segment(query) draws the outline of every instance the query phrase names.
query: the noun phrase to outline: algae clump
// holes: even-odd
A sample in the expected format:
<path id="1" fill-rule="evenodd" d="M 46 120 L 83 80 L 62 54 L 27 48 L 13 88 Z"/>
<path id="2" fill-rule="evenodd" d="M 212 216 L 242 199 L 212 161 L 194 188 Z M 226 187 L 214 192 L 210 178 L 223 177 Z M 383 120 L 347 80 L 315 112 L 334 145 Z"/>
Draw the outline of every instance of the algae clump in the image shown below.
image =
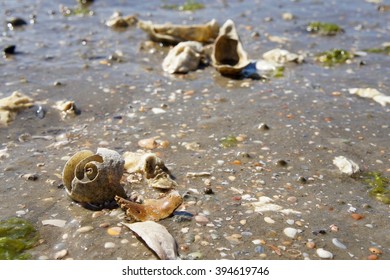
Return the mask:
<path id="1" fill-rule="evenodd" d="M 390 45 L 385 45 L 387 46 L 384 46 L 380 48 L 374 48 L 364 49 L 363 51 L 370 53 L 382 54 L 389 55 L 390 55 Z"/>
<path id="2" fill-rule="evenodd" d="M 39 237 L 37 230 L 33 227 L 34 226 L 25 219 L 13 217 L 6 220 L 0 221 L 0 260 L 16 260 L 14 259 L 23 260 L 31 258 L 30 254 L 26 253 L 25 250 L 30 249 L 36 245 L 38 241 Z"/>
<path id="3" fill-rule="evenodd" d="M 371 189 L 369 191 L 369 195 L 382 202 L 386 204 L 390 204 L 390 193 L 389 184 L 390 180 L 382 175 L 381 173 L 377 172 L 369 172 L 365 174 L 364 179 L 365 181 Z"/>
<path id="4" fill-rule="evenodd" d="M 344 63 L 348 60 L 353 58 L 353 54 L 345 50 L 341 49 L 333 49 L 318 54 L 315 59 L 326 66 L 332 66 L 336 64 L 340 64 Z"/>
<path id="5" fill-rule="evenodd" d="M 171 4 L 165 4 L 161 7 L 165 9 L 184 11 L 193 11 L 197 10 L 204 9 L 204 4 L 198 2 L 193 0 L 187 0 L 183 5 Z"/>
<path id="6" fill-rule="evenodd" d="M 234 136 L 230 136 L 232 135 L 225 137 L 220 141 L 221 145 L 225 148 L 232 147 L 236 146 L 238 142 L 237 138 Z"/>
<path id="7" fill-rule="evenodd" d="M 331 36 L 343 32 L 343 29 L 339 26 L 337 24 L 324 22 L 320 22 L 316 21 L 318 22 L 311 22 L 307 25 L 306 29 L 308 32 L 315 33 L 321 35 Z"/>

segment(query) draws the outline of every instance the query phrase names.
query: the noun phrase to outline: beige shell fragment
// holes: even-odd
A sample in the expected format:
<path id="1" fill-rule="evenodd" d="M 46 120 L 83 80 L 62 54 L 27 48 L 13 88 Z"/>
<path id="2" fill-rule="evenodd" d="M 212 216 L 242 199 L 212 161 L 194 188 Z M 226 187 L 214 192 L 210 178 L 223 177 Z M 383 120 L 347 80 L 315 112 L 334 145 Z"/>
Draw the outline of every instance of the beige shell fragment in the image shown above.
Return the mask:
<path id="1" fill-rule="evenodd" d="M 188 73 L 186 72 L 197 70 L 202 59 L 203 55 L 203 47 L 201 43 L 193 41 L 188 41 L 186 42 L 182 42 L 178 44 L 170 50 L 168 54 L 163 61 L 162 66 L 163 70 L 171 74 L 176 73 Z"/>
<path id="2" fill-rule="evenodd" d="M 390 104 L 390 96 L 388 96 L 380 92 L 376 89 L 372 88 L 350 88 L 349 91 L 350 94 L 355 94 L 361 97 L 366 98 L 370 98 L 374 100 L 376 102 L 383 106 L 385 106 L 388 104 Z"/>
<path id="3" fill-rule="evenodd" d="M 138 27 L 147 33 L 153 41 L 174 44 L 185 41 L 195 41 L 203 43 L 211 42 L 217 37 L 219 30 L 219 26 L 216 20 L 214 19 L 205 24 L 197 25 L 176 25 L 167 23 L 165 24 L 155 24 L 150 21 L 138 21 Z"/>
<path id="4" fill-rule="evenodd" d="M 161 197 L 157 199 L 146 199 L 141 203 L 134 202 L 123 198 L 119 196 L 114 196 L 117 203 L 126 213 L 126 215 L 136 221 L 158 221 L 164 219 L 168 217 L 182 204 L 183 200 L 180 194 L 176 190 L 172 190 L 167 193 Z"/>
<path id="5" fill-rule="evenodd" d="M 30 107 L 33 106 L 33 100 L 29 97 L 17 91 L 14 91 L 10 96 L 0 99 L 0 125 L 4 125 L 5 126 L 9 124 L 10 122 L 14 120 L 18 112 L 22 110 Z"/>
<path id="6" fill-rule="evenodd" d="M 172 235 L 168 231 L 165 227 L 157 223 L 150 221 L 129 224 L 131 223 L 121 223 L 127 227 L 139 236 L 153 252 L 154 251 L 161 260 L 175 260 L 180 259 L 178 255 L 178 246 L 176 241 Z"/>
<path id="7" fill-rule="evenodd" d="M 269 51 L 263 54 L 263 58 L 267 61 L 273 62 L 281 65 L 285 64 L 289 62 L 293 62 L 302 63 L 304 59 L 302 55 L 295 54 L 283 49 L 276 48 Z"/>
<path id="8" fill-rule="evenodd" d="M 99 148 L 96 154 L 88 150 L 80 151 L 71 157 L 66 163 L 64 167 L 62 176 L 64 185 L 67 193 L 73 200 L 83 203 L 97 204 L 97 205 L 112 201 L 116 195 L 126 197 L 126 194 L 120 182 L 124 169 L 123 170 L 124 162 L 120 155 L 115 151 L 104 148 Z"/>
<path id="9" fill-rule="evenodd" d="M 174 188 L 178 186 L 176 182 L 172 179 L 169 171 L 162 160 L 153 153 L 144 153 L 124 152 L 123 157 L 125 162 L 124 165 L 125 170 L 129 173 L 141 173 L 148 182 L 149 185 L 154 188 L 165 189 L 170 189 Z"/>
<path id="10" fill-rule="evenodd" d="M 60 111 L 60 112 L 62 119 L 64 119 L 69 116 L 74 116 L 78 114 L 78 110 L 74 101 L 62 100 L 58 101 L 57 101 L 53 107 L 54 108 Z"/>
<path id="11" fill-rule="evenodd" d="M 249 65 L 250 62 L 247 56 L 247 54 L 244 50 L 240 39 L 233 21 L 229 19 L 224 24 L 220 29 L 218 37 L 215 41 L 213 51 L 211 57 L 213 66 L 223 75 L 230 76 L 239 76 L 244 68 Z"/>
<path id="12" fill-rule="evenodd" d="M 134 25 L 138 22 L 138 18 L 136 16 L 132 15 L 127 16 L 123 17 L 121 13 L 117 12 L 113 12 L 115 13 L 106 21 L 106 25 L 109 27 L 114 28 L 118 28 L 118 29 L 122 28 L 126 28 Z"/>

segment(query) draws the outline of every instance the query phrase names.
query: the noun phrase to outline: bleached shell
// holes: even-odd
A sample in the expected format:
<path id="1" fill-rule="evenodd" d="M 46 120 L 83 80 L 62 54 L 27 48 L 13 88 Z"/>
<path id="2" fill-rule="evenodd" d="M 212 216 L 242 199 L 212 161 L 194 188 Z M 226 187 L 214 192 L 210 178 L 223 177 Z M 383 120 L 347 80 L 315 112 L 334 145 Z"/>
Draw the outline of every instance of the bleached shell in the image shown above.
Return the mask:
<path id="1" fill-rule="evenodd" d="M 120 182 L 123 172 L 123 168 L 124 162 L 119 154 L 115 151 L 104 148 L 99 148 L 96 154 L 88 150 L 84 150 L 77 153 L 68 160 L 64 167 L 62 176 L 64 185 L 67 193 L 72 199 L 78 202 L 82 202 L 96 204 L 101 204 L 105 202 L 112 201 L 116 194 L 126 198 L 126 194 Z"/>
<path id="2" fill-rule="evenodd" d="M 165 58 L 162 64 L 163 70 L 171 74 L 176 73 L 185 73 L 196 70 L 200 64 L 203 53 L 203 47 L 201 43 L 193 41 L 188 41 L 186 42 L 182 42 L 177 45 L 169 51 L 168 55 Z"/>
<path id="3" fill-rule="evenodd" d="M 10 96 L 0 99 L 0 125 L 4 125 L 5 126 L 15 119 L 17 112 L 30 107 L 33 106 L 33 100 L 29 97 L 17 91 L 14 91 Z"/>
<path id="4" fill-rule="evenodd" d="M 390 96 L 388 96 L 384 94 L 376 89 L 372 88 L 351 88 L 348 90 L 350 94 L 355 94 L 361 97 L 366 98 L 370 98 L 374 100 L 376 102 L 382 105 L 383 106 L 387 106 L 385 105 L 390 104 Z"/>
<path id="5" fill-rule="evenodd" d="M 263 54 L 263 58 L 267 61 L 274 62 L 282 65 L 288 62 L 297 62 L 299 63 L 303 61 L 303 57 L 296 54 L 283 49 L 276 48 L 269 51 Z"/>
<path id="6" fill-rule="evenodd" d="M 318 248 L 316 251 L 317 254 L 320 258 L 325 259 L 331 259 L 333 258 L 333 254 L 332 253 L 328 251 L 323 249 L 324 248 Z"/>
<path id="7" fill-rule="evenodd" d="M 287 237 L 291 238 L 295 238 L 298 232 L 298 230 L 294 228 L 288 227 L 284 229 L 283 232 Z"/>
<path id="8" fill-rule="evenodd" d="M 333 163 L 341 172 L 350 176 L 360 171 L 360 168 L 356 163 L 349 159 L 343 156 L 339 156 L 334 158 Z"/>
<path id="9" fill-rule="evenodd" d="M 211 57 L 213 66 L 223 75 L 232 76 L 239 76 L 244 68 L 250 64 L 247 54 L 244 50 L 240 39 L 233 21 L 229 18 L 220 29 L 218 37 L 215 41 Z"/>
<path id="10" fill-rule="evenodd" d="M 152 40 L 159 42 L 174 44 L 185 41 L 195 41 L 203 43 L 211 42 L 217 37 L 219 29 L 219 25 L 214 19 L 205 24 L 199 25 L 177 25 L 166 23 L 168 24 L 155 24 L 150 21 L 138 21 L 138 27 L 147 33 Z"/>

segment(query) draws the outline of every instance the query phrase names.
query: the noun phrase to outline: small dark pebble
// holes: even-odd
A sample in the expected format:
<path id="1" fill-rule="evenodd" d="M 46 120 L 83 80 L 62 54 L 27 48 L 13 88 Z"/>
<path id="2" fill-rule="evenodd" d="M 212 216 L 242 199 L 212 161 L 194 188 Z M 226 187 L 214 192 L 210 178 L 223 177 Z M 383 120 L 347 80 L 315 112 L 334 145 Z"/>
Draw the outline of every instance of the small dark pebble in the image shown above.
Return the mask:
<path id="1" fill-rule="evenodd" d="M 16 53 L 15 52 L 16 46 L 14 45 L 10 45 L 6 47 L 3 49 L 4 54 L 12 55 Z"/>
<path id="2" fill-rule="evenodd" d="M 24 19 L 17 17 L 13 18 L 11 18 L 7 20 L 7 24 L 8 28 L 12 30 L 14 28 L 21 27 L 25 25 L 27 25 L 27 23 Z"/>
<path id="3" fill-rule="evenodd" d="M 62 86 L 63 84 L 63 83 L 59 81 L 56 81 L 52 84 L 55 86 Z"/>
<path id="4" fill-rule="evenodd" d="M 204 189 L 204 193 L 210 195 L 214 193 L 212 189 L 213 188 L 205 187 Z"/>
<path id="5" fill-rule="evenodd" d="M 284 167 L 288 165 L 287 161 L 282 159 L 278 159 L 280 160 L 275 161 L 275 164 L 278 166 Z"/>
<path id="6" fill-rule="evenodd" d="M 191 217 L 195 216 L 191 213 L 186 211 L 175 211 L 174 210 L 173 215 L 178 216 L 183 216 Z"/>
<path id="7" fill-rule="evenodd" d="M 123 119 L 123 117 L 119 115 L 115 116 L 114 115 L 113 119 L 119 120 Z"/>
<path id="8" fill-rule="evenodd" d="M 306 183 L 307 182 L 307 178 L 302 176 L 299 176 L 297 180 L 298 182 L 302 183 Z"/>
<path id="9" fill-rule="evenodd" d="M 270 128 L 267 124 L 263 123 L 261 123 L 258 127 L 258 129 L 263 130 L 265 131 L 270 129 Z"/>
<path id="10" fill-rule="evenodd" d="M 315 235 L 322 234 L 326 234 L 326 229 L 320 229 L 318 230 L 313 231 L 311 232 Z"/>
<path id="11" fill-rule="evenodd" d="M 43 119 L 44 118 L 46 114 L 46 110 L 41 106 L 39 105 L 36 110 L 36 115 L 39 119 Z"/>

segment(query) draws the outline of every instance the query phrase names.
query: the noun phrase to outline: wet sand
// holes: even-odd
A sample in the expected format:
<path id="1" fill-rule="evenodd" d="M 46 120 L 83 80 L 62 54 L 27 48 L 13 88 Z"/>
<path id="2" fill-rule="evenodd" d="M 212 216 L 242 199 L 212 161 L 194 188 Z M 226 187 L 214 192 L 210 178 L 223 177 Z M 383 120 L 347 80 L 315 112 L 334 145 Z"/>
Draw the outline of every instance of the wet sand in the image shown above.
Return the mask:
<path id="1" fill-rule="evenodd" d="M 67 159 L 79 150 L 106 147 L 121 153 L 143 149 L 137 145 L 139 140 L 153 137 L 170 145 L 153 149 L 166 163 L 179 185 L 178 191 L 186 198 L 183 205 L 186 211 L 207 218 L 185 221 L 173 217 L 160 221 L 177 240 L 182 259 L 319 259 L 316 249 L 322 248 L 332 253 L 334 259 L 367 259 L 373 247 L 381 250 L 378 259 L 390 259 L 389 206 L 369 196 L 367 184 L 362 180 L 341 174 L 332 162 L 337 155 L 353 159 L 365 171 L 379 172 L 388 177 L 390 173 L 389 109 L 373 101 L 349 94 L 348 89 L 371 87 L 389 95 L 389 55 L 369 53 L 365 56 L 354 58 L 345 64 L 325 68 L 314 60 L 315 54 L 333 48 L 343 48 L 353 52 L 376 47 L 389 41 L 389 13 L 379 12 L 376 5 L 362 1 L 283 1 L 277 6 L 271 1 L 217 1 L 198 11 L 186 12 L 162 9 L 162 0 L 128 5 L 123 1 L 96 1 L 90 8 L 94 15 L 65 16 L 60 13 L 58 4 L 35 1 L 33 5 L 24 1 L 3 1 L 0 5 L 2 23 L 10 16 L 20 16 L 28 21 L 31 15 L 36 15 L 36 23 L 29 22 L 22 30 L 8 30 L 5 25 L 0 39 L 1 47 L 16 44 L 16 54 L 0 60 L 0 99 L 17 90 L 33 98 L 36 105 L 19 113 L 9 126 L 0 128 L 1 149 L 5 154 L 0 159 L 0 217 L 4 219 L 18 215 L 32 222 L 40 232 L 42 243 L 30 251 L 34 259 L 156 259 L 155 255 L 126 228 L 122 228 L 118 237 L 107 234 L 107 228 L 120 226 L 124 219 L 123 211 L 119 209 L 94 212 L 81 207 L 68 198 L 62 185 L 61 173 Z M 161 64 L 170 47 L 148 42 L 147 34 L 134 26 L 120 32 L 105 26 L 105 22 L 115 11 L 160 23 L 195 24 L 204 23 L 214 18 L 221 24 L 230 17 L 235 22 L 244 47 L 251 59 L 259 59 L 264 52 L 278 47 L 306 55 L 306 63 L 286 65 L 283 77 L 268 80 L 234 79 L 223 77 L 211 66 L 183 75 L 170 75 L 162 71 Z M 346 32 L 331 37 L 308 34 L 304 25 L 314 20 L 338 23 Z M 62 99 L 75 101 L 82 114 L 63 119 L 58 110 L 51 107 Z M 262 197 L 271 198 L 273 203 L 288 211 L 256 211 L 254 204 Z M 57 219 L 66 221 L 65 227 L 43 226 L 42 220 Z M 220 142 L 232 135 L 238 142 L 230 147 L 223 147 Z M 194 178 L 186 177 L 187 172 L 209 172 L 211 176 Z M 109 60 L 117 50 L 123 53 L 122 62 Z M 45 110 L 45 118 L 38 118 L 36 112 L 40 104 Z M 286 37 L 286 43 L 275 43 L 270 36 Z M 288 21 L 281 17 L 287 11 L 296 17 Z M 24 174 L 36 174 L 37 180 L 25 180 Z M 285 228 L 293 228 L 294 237 L 287 237 Z M 62 5 L 74 7 L 75 1 L 62 1 Z M 140 186 L 126 186 L 129 193 L 135 188 L 142 193 Z M 213 189 L 213 194 L 204 194 L 205 187 Z M 334 245 L 335 238 L 347 247 Z M 364 218 L 357 220 L 352 217 L 353 212 Z M 156 114 L 153 108 L 163 109 L 163 113 Z M 265 124 L 270 128 L 265 131 L 260 124 Z"/>

